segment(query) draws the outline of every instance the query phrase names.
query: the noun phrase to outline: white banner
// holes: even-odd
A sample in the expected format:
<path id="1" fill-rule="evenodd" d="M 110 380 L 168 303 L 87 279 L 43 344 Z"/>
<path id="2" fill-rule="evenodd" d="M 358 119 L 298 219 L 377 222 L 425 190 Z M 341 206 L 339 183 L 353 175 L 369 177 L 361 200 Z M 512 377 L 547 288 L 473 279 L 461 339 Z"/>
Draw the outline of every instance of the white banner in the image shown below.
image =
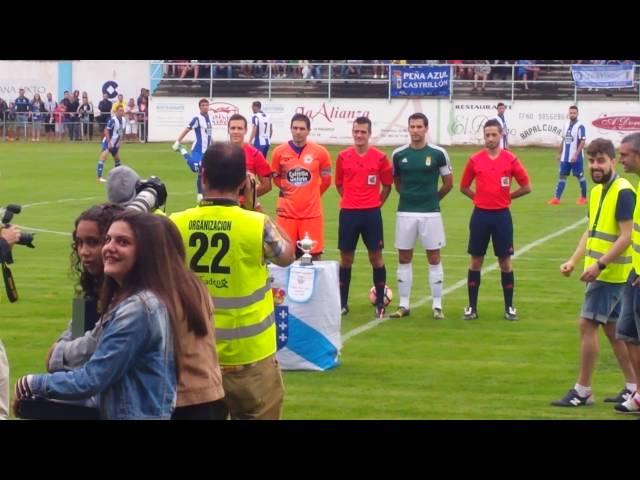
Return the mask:
<path id="1" fill-rule="evenodd" d="M 568 108 L 572 104 L 554 101 L 519 101 L 512 105 L 505 102 L 506 108 L 504 116 L 509 134 L 509 144 L 513 146 L 534 145 L 541 145 L 554 146 L 559 144 L 561 138 L 563 125 L 568 118 Z M 444 145 L 459 145 L 463 144 L 482 145 L 483 141 L 483 126 L 487 119 L 497 116 L 496 101 L 470 101 L 443 102 L 448 106 L 441 105 L 440 129 L 446 133 L 441 140 Z"/>
<path id="2" fill-rule="evenodd" d="M 44 102 L 46 99 L 46 93 L 51 92 L 54 99 L 58 100 L 58 61 L 0 61 L 0 98 L 4 99 L 7 103 L 12 102 L 18 97 L 18 92 L 20 88 L 25 88 L 25 96 L 31 100 L 35 93 L 39 93 Z"/>
<path id="3" fill-rule="evenodd" d="M 118 94 L 123 94 L 126 103 L 130 98 L 137 100 L 141 88 L 149 88 L 150 82 L 150 61 L 146 60 L 83 60 L 72 62 L 72 90 L 86 91 L 95 108 L 102 99 L 104 91 L 108 93 L 111 101 L 115 101 Z"/>
<path id="4" fill-rule="evenodd" d="M 587 131 L 587 142 L 591 139 L 599 137 L 606 138 L 612 141 L 617 149 L 623 137 L 631 133 L 640 131 L 640 103 L 636 102 L 613 102 L 599 101 L 580 104 L 580 117 L 585 123 Z M 588 118 L 588 122 L 584 121 Z"/>
<path id="5" fill-rule="evenodd" d="M 295 113 L 304 113 L 311 118 L 311 130 L 309 138 L 320 143 L 349 145 L 353 142 L 351 132 L 353 120 L 359 116 L 367 116 L 372 122 L 372 145 L 400 145 L 408 142 L 407 124 L 409 115 L 416 112 L 424 112 L 430 120 L 430 135 L 434 142 L 439 142 L 436 122 L 438 101 L 434 99 L 415 100 L 405 99 L 395 99 L 390 102 L 384 99 L 299 99 L 287 98 L 267 100 L 259 99 L 262 103 L 262 108 L 270 117 L 273 123 L 273 143 L 281 143 L 290 140 L 290 120 Z M 173 141 L 198 111 L 198 98 L 170 97 L 156 97 L 152 98 L 150 104 L 149 141 Z M 228 118 L 235 113 L 239 113 L 249 120 L 252 114 L 251 105 L 254 98 L 216 98 L 210 101 L 210 115 L 212 119 L 215 140 L 220 141 L 228 140 L 227 127 Z M 188 141 L 192 140 L 193 136 L 187 136 Z"/>
<path id="6" fill-rule="evenodd" d="M 311 119 L 310 139 L 323 144 L 352 145 L 351 129 L 353 120 L 360 115 L 369 117 L 372 122 L 372 145 L 397 146 L 408 143 L 407 120 L 409 115 L 416 112 L 424 112 L 429 120 L 429 140 L 440 145 L 483 145 L 483 123 L 497 114 L 496 101 L 450 101 L 446 99 L 394 99 L 390 102 L 383 99 L 287 99 L 261 100 L 265 111 L 270 115 L 273 123 L 273 143 L 281 143 L 290 140 L 290 119 L 296 113 L 306 113 Z M 519 101 L 512 104 L 507 103 L 505 118 L 509 132 L 509 143 L 513 146 L 559 146 L 563 127 L 568 118 L 568 110 L 572 103 L 568 101 Z M 586 125 L 588 141 L 599 136 L 611 139 L 617 146 L 623 136 L 633 131 L 640 131 L 640 102 L 579 102 L 579 119 Z M 154 97 L 150 104 L 150 141 L 173 141 L 198 111 L 198 98 Z M 228 139 L 227 127 L 228 117 L 237 112 L 250 119 L 252 98 L 217 98 L 212 101 L 210 108 L 215 140 L 224 141 Z"/>

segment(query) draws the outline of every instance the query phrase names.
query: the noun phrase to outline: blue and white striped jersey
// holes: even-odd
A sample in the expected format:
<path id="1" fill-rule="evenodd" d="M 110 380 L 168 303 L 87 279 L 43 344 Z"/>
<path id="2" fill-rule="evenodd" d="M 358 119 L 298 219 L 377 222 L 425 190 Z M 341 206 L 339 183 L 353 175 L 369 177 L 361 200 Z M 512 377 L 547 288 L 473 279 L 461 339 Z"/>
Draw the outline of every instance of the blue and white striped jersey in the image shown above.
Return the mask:
<path id="1" fill-rule="evenodd" d="M 568 121 L 563 128 L 562 149 L 560 158 L 561 162 L 569 162 L 571 158 L 574 154 L 581 140 L 586 138 L 586 130 L 583 123 L 576 119 L 575 121 Z M 581 148 L 578 154 L 576 161 L 577 162 L 583 161 L 583 152 Z"/>
<path id="2" fill-rule="evenodd" d="M 257 127 L 256 135 L 254 140 L 253 145 L 257 147 L 263 147 L 271 144 L 269 139 L 271 127 L 271 121 L 267 114 L 261 111 L 260 111 L 252 115 L 251 119 L 251 123 Z"/>
<path id="3" fill-rule="evenodd" d="M 188 125 L 189 129 L 194 131 L 195 139 L 191 149 L 192 153 L 197 151 L 203 154 L 212 143 L 212 126 L 211 121 L 208 115 L 199 113 L 192 119 Z"/>
<path id="4" fill-rule="evenodd" d="M 113 116 L 108 122 L 106 128 L 108 131 L 111 139 L 111 143 L 113 147 L 119 147 L 124 137 L 125 131 L 125 126 L 126 120 L 124 116 L 120 119 L 116 116 Z M 103 140 L 109 142 L 109 137 L 105 136 Z"/>

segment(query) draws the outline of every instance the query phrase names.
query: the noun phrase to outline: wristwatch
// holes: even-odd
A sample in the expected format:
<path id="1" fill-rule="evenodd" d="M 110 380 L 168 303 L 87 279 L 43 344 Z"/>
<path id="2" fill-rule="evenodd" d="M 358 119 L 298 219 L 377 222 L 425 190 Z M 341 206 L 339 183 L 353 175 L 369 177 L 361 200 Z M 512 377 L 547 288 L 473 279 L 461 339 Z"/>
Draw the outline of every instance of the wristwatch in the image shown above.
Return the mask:
<path id="1" fill-rule="evenodd" d="M 598 267 L 601 271 L 605 269 L 607 266 L 607 265 L 599 261 L 597 261 L 597 265 Z"/>

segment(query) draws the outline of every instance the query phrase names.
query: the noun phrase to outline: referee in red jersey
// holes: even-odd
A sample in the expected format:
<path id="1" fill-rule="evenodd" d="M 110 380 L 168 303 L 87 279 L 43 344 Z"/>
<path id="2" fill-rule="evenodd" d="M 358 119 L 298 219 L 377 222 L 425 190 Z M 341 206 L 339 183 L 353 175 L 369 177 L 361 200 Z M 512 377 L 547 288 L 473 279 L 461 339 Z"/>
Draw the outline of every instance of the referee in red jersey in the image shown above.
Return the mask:
<path id="1" fill-rule="evenodd" d="M 514 274 L 512 268 L 511 256 L 514 252 L 513 245 L 513 224 L 509 207 L 512 200 L 532 192 L 529 177 L 524 167 L 512 152 L 500 148 L 500 139 L 503 132 L 499 120 L 492 119 L 483 124 L 485 148 L 471 156 L 465 167 L 460 184 L 461 192 L 472 199 L 475 207 L 471 216 L 469 227 L 470 232 L 468 252 L 471 257 L 468 275 L 468 286 L 469 304 L 464 310 L 464 320 L 478 319 L 477 302 L 483 262 L 490 238 L 500 267 L 505 306 L 504 318 L 508 320 L 517 320 L 516 310 L 513 306 Z M 517 181 L 519 188 L 511 192 L 512 177 Z M 471 185 L 475 178 L 475 191 L 471 189 Z"/>
<path id="2" fill-rule="evenodd" d="M 385 153 L 373 147 L 369 147 L 369 139 L 371 135 L 371 121 L 366 117 L 359 117 L 354 120 L 352 128 L 354 145 L 340 152 L 336 161 L 335 185 L 341 198 L 339 220 L 338 245 L 340 252 L 340 266 L 339 273 L 342 315 L 348 313 L 348 297 L 351 275 L 351 269 L 354 259 L 357 242 L 361 234 L 368 251 L 369 260 L 373 269 L 373 283 L 376 289 L 376 317 L 384 317 L 384 294 L 386 283 L 386 271 L 382 255 L 383 243 L 383 228 L 381 208 L 389 195 L 393 181 L 393 177 L 391 165 Z"/>

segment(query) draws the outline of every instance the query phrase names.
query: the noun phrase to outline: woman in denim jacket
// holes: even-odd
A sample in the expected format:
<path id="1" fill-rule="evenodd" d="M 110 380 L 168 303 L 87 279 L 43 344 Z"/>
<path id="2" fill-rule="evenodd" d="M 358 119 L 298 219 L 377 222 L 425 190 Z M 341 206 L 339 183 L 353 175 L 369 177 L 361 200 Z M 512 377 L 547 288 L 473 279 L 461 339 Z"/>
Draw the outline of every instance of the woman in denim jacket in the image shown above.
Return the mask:
<path id="1" fill-rule="evenodd" d="M 77 370 L 46 375 L 28 375 L 19 379 L 16 386 L 16 396 L 18 404 L 22 398 L 32 395 L 53 399 L 76 400 L 100 394 L 101 419 L 169 419 L 176 402 L 176 371 L 174 355 L 174 341 L 170 318 L 180 309 L 189 313 L 190 322 L 207 321 L 200 309 L 193 307 L 201 304 L 201 293 L 188 289 L 189 272 L 183 263 L 174 261 L 177 254 L 170 246 L 165 226 L 157 216 L 129 210 L 117 215 L 107 234 L 106 242 L 102 250 L 105 278 L 100 300 L 100 311 L 106 312 L 102 321 L 102 332 L 95 352 L 85 365 Z M 191 310 L 199 310 L 201 318 Z"/>
<path id="2" fill-rule="evenodd" d="M 224 394 L 215 344 L 212 321 L 205 322 L 206 329 L 191 327 L 183 311 L 177 319 L 172 318 L 175 342 L 178 383 L 177 404 L 171 419 L 204 420 L 222 420 L 226 418 L 226 408 L 223 401 Z M 84 298 L 97 298 L 103 278 L 102 248 L 105 236 L 115 214 L 125 209 L 112 203 L 92 207 L 80 214 L 75 223 L 71 256 L 71 263 L 74 275 L 78 278 L 76 294 Z M 82 367 L 95 351 L 102 331 L 102 321 L 97 322 L 94 328 L 85 332 L 84 336 L 73 338 L 71 322 L 49 351 L 46 362 L 48 372 L 72 370 Z M 185 265 L 185 252 L 181 237 L 173 222 L 167 221 L 165 227 L 168 231 L 170 246 L 179 256 L 170 258 Z M 191 290 L 204 292 L 201 307 L 208 319 L 212 317 L 213 306 L 209 295 L 199 279 L 190 275 L 185 281 Z M 64 418 L 82 418 L 86 411 L 64 413 Z M 50 419 L 54 412 L 38 411 L 35 418 Z"/>

